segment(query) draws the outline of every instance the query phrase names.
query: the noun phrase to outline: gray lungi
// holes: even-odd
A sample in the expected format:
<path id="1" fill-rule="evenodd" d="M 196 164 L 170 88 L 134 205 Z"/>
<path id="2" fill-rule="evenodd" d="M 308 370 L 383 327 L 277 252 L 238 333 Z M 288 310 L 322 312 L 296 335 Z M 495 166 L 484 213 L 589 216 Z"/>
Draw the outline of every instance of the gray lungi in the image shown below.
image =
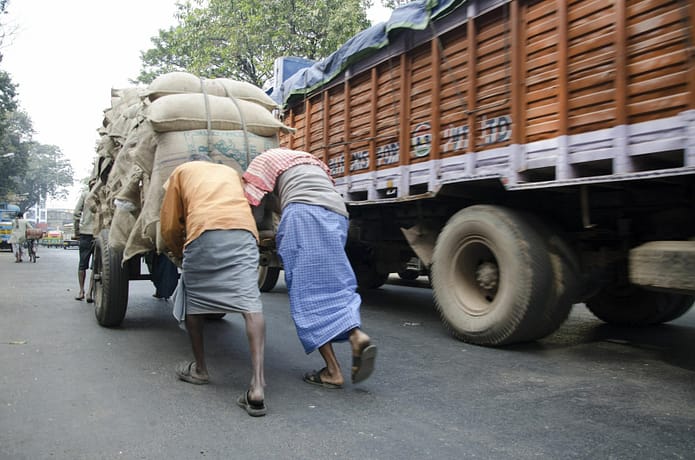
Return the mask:
<path id="1" fill-rule="evenodd" d="M 257 242 L 251 233 L 245 230 L 208 230 L 184 248 L 181 276 L 174 297 L 174 315 L 180 321 L 184 320 L 186 314 L 226 313 L 231 312 L 261 312 L 262 308 L 257 274 L 259 257 Z"/>

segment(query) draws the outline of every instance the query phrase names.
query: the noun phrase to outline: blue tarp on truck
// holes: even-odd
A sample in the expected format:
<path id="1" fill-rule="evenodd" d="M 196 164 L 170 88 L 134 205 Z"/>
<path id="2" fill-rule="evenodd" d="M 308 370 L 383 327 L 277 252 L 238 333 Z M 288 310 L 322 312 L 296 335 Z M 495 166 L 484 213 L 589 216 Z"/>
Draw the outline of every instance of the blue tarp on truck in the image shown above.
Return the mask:
<path id="1" fill-rule="evenodd" d="M 276 81 L 271 97 L 281 105 L 287 104 L 290 99 L 296 97 L 303 97 L 320 87 L 328 83 L 351 65 L 369 56 L 390 45 L 393 38 L 403 29 L 424 30 L 433 21 L 441 18 L 467 2 L 467 0 L 418 0 L 402 6 L 394 10 L 388 20 L 377 24 L 356 34 L 337 50 L 326 58 L 298 71 L 282 82 Z"/>

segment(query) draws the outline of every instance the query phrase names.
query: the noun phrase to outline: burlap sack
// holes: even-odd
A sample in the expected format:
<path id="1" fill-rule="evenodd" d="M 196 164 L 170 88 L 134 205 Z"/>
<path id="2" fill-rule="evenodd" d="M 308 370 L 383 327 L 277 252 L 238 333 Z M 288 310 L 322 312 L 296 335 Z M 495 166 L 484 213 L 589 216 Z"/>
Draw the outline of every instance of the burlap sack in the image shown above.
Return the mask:
<path id="1" fill-rule="evenodd" d="M 206 96 L 202 94 L 177 94 L 159 98 L 148 107 L 146 114 L 156 132 L 186 131 L 210 128 L 214 130 L 240 130 L 244 128 L 252 133 L 262 136 L 271 136 L 276 134 L 280 131 L 288 133 L 294 131 L 278 120 L 261 105 L 247 101 L 215 96 Z"/>
<path id="2" fill-rule="evenodd" d="M 164 96 L 177 94 L 196 93 L 200 93 L 204 92 L 211 95 L 221 96 L 225 96 L 225 91 L 224 87 L 213 79 L 202 79 L 190 73 L 184 72 L 171 72 L 159 76 L 151 82 L 143 93 L 150 101 L 154 101 Z"/>
<path id="3" fill-rule="evenodd" d="M 123 251 L 133 228 L 136 220 L 135 216 L 131 213 L 125 210 L 115 207 L 109 230 L 109 245 L 119 251 Z"/>
<path id="4" fill-rule="evenodd" d="M 250 83 L 226 78 L 218 78 L 213 81 L 221 83 L 225 90 L 225 95 L 258 104 L 270 111 L 279 108 L 278 104 L 260 88 Z"/>
<path id="5" fill-rule="evenodd" d="M 120 114 L 118 117 L 114 119 L 112 123 L 110 123 L 107 129 L 108 135 L 115 138 L 125 138 L 128 134 L 131 127 L 130 120 Z"/>
<path id="6" fill-rule="evenodd" d="M 251 160 L 266 150 L 277 147 L 279 143 L 277 136 L 263 136 L 238 130 L 211 130 L 200 129 L 195 130 L 161 133 L 157 133 L 155 139 L 156 146 L 155 163 L 152 175 L 159 174 L 165 181 L 176 166 L 190 160 L 190 156 L 194 154 L 207 154 L 214 162 L 245 170 Z"/>
<path id="7" fill-rule="evenodd" d="M 126 88 L 112 89 L 112 94 L 113 100 L 117 100 L 117 103 L 122 104 L 126 106 L 130 106 L 137 103 L 140 103 L 141 101 L 140 89 L 136 87 L 128 87 Z M 112 108 L 117 105 L 112 102 Z"/>
<path id="8" fill-rule="evenodd" d="M 141 205 L 141 192 L 140 188 L 143 175 L 142 169 L 138 165 L 133 164 L 127 176 L 122 181 L 121 187 L 116 193 L 114 199 L 132 203 L 135 208 L 139 210 Z"/>
<path id="9" fill-rule="evenodd" d="M 156 225 L 159 221 L 159 213 L 164 194 L 163 185 L 176 167 L 190 160 L 193 154 L 207 153 L 213 162 L 229 165 L 242 174 L 251 160 L 266 150 L 277 147 L 279 142 L 277 137 L 269 137 L 259 136 L 241 131 L 222 131 L 192 130 L 157 134 L 156 139 L 157 144 L 154 163 L 149 186 L 145 191 L 145 195 L 142 211 L 143 234 L 156 241 L 157 237 Z M 158 252 L 162 252 L 163 248 L 158 247 Z"/>
<path id="10" fill-rule="evenodd" d="M 137 255 L 144 254 L 155 249 L 155 242 L 145 237 L 144 237 L 142 228 L 143 222 L 143 216 L 141 213 L 131 226 L 132 229 L 128 237 L 123 254 L 123 263 L 124 263 L 131 258 Z"/>
<path id="11" fill-rule="evenodd" d="M 137 165 L 143 170 L 146 175 L 150 175 L 152 171 L 156 146 L 155 137 L 155 133 L 149 120 L 145 120 L 136 127 L 137 133 L 137 142 L 132 151 L 133 161 Z"/>
<path id="12" fill-rule="evenodd" d="M 278 108 L 278 104 L 259 87 L 247 82 L 226 78 L 202 79 L 192 74 L 185 72 L 172 72 L 158 76 L 142 93 L 152 102 L 161 97 L 174 94 L 197 93 L 205 93 L 218 96 L 228 96 L 260 104 L 270 111 Z"/>

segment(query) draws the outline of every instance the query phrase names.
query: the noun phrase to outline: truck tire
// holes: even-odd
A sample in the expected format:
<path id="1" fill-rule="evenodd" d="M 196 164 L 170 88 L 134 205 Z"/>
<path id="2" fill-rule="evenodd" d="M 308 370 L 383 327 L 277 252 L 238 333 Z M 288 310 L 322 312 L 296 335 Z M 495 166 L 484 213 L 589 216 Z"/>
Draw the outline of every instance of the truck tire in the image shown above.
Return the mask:
<path id="1" fill-rule="evenodd" d="M 275 267 L 265 266 L 259 265 L 258 270 L 258 287 L 261 292 L 268 292 L 272 290 L 277 283 L 279 277 L 280 269 L 279 267 Z"/>
<path id="2" fill-rule="evenodd" d="M 460 211 L 451 217 L 438 237 L 433 254 L 432 279 L 435 301 L 443 323 L 453 336 L 464 341 L 481 345 L 502 345 L 534 339 L 538 332 L 538 322 L 542 320 L 545 310 L 547 292 L 552 283 L 552 268 L 546 247 L 539 235 L 519 214 L 503 207 L 487 205 L 475 205 Z"/>
<path id="3" fill-rule="evenodd" d="M 686 313 L 693 305 L 695 297 L 688 295 L 666 292 L 648 290 L 635 285 L 627 285 L 625 286 L 604 288 L 597 294 L 585 302 L 588 309 L 598 318 L 607 323 L 620 326 L 650 326 L 674 320 Z"/>
<path id="4" fill-rule="evenodd" d="M 108 229 L 104 229 L 96 238 L 93 257 L 94 294 L 95 310 L 96 319 L 101 326 L 108 327 L 115 327 L 121 325 L 126 313 L 129 289 L 129 275 L 127 267 L 121 266 L 122 252 L 110 247 L 108 241 Z"/>
<path id="5" fill-rule="evenodd" d="M 389 273 L 379 273 L 374 266 L 362 265 L 355 272 L 357 283 L 359 288 L 369 290 L 378 288 L 384 285 L 388 279 Z"/>
<path id="6" fill-rule="evenodd" d="M 546 245 L 553 273 L 552 284 L 547 294 L 542 319 L 538 322 L 536 331 L 533 335 L 534 341 L 543 338 L 555 332 L 564 322 L 568 317 L 574 303 L 578 301 L 580 287 L 581 269 L 577 255 L 569 245 L 561 232 L 534 215 L 524 214 L 524 218 L 532 225 Z"/>
<path id="7" fill-rule="evenodd" d="M 356 281 L 359 289 L 366 290 L 376 289 L 384 285 L 388 279 L 390 273 L 383 273 L 377 270 L 376 258 L 373 248 L 359 244 L 348 244 L 346 252 L 356 278 Z"/>

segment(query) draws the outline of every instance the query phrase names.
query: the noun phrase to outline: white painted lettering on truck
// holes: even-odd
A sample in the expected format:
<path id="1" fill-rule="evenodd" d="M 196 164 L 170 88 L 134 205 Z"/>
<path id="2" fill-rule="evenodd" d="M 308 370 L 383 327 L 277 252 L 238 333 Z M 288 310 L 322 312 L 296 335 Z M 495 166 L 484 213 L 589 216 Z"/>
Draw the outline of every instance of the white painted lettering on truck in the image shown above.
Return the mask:
<path id="1" fill-rule="evenodd" d="M 330 170 L 332 176 L 339 176 L 343 175 L 345 171 L 344 162 L 344 157 L 342 155 L 331 157 L 328 161 L 328 166 Z"/>
<path id="2" fill-rule="evenodd" d="M 443 139 L 445 142 L 442 149 L 442 153 L 447 153 L 467 150 L 468 146 L 468 141 L 469 129 L 467 125 L 448 128 L 443 131 Z"/>
<path id="3" fill-rule="evenodd" d="M 380 166 L 394 164 L 399 164 L 399 144 L 395 142 L 377 148 L 377 166 Z"/>
<path id="4" fill-rule="evenodd" d="M 351 172 L 356 171 L 367 169 L 369 168 L 369 151 L 363 150 L 365 151 L 351 152 L 351 157 L 350 170 Z"/>
<path id="5" fill-rule="evenodd" d="M 482 117 L 480 122 L 481 126 L 481 135 L 484 145 L 508 141 L 511 137 L 511 117 L 507 115 L 503 116 L 495 117 L 489 119 L 484 116 Z"/>

